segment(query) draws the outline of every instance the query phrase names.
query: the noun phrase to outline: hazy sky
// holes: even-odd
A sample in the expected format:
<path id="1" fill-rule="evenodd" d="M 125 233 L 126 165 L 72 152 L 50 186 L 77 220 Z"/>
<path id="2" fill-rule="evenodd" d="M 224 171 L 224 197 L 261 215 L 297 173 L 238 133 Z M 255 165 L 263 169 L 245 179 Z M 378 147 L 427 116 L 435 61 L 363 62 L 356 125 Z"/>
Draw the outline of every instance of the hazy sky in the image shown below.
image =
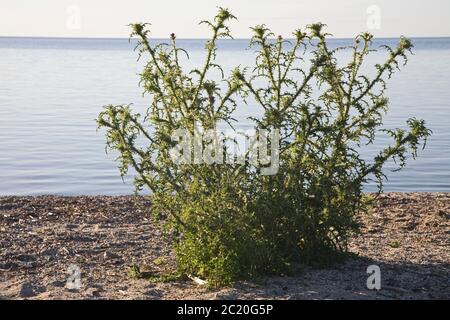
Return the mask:
<path id="1" fill-rule="evenodd" d="M 127 37 L 129 32 L 128 23 L 144 21 L 152 23 L 153 37 L 167 37 L 171 32 L 175 32 L 179 38 L 200 38 L 208 36 L 206 28 L 197 24 L 200 20 L 214 16 L 217 6 L 228 7 L 240 20 L 232 24 L 232 30 L 235 38 L 245 38 L 250 35 L 249 27 L 257 24 L 266 23 L 276 34 L 289 35 L 293 29 L 318 21 L 328 24 L 329 30 L 337 37 L 351 37 L 359 32 L 369 30 L 378 37 L 419 36 L 450 36 L 450 0 L 444 0 L 225 0 L 219 1 L 213 0 L 53 0 L 0 0 L 0 36 L 99 37 Z"/>

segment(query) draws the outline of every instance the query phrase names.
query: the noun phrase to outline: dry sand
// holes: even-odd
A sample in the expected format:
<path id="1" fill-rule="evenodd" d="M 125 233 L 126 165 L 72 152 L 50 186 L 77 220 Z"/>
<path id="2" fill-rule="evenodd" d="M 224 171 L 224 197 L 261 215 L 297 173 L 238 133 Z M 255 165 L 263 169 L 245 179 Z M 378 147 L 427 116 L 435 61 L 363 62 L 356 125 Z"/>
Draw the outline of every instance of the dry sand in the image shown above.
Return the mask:
<path id="1" fill-rule="evenodd" d="M 7 299 L 261 299 L 450 299 L 450 193 L 388 193 L 381 196 L 373 210 L 367 215 L 360 218 L 363 224 L 362 234 L 351 241 L 349 249 L 358 256 L 329 268 L 320 269 L 305 267 L 294 277 L 281 277 L 262 279 L 254 283 L 240 282 L 229 288 L 207 289 L 189 280 L 163 283 L 156 283 L 143 279 L 130 279 L 128 272 L 130 265 L 138 265 L 142 271 L 155 274 L 167 273 L 175 267 L 173 254 L 168 241 L 163 237 L 157 224 L 152 222 L 148 215 L 149 201 L 141 198 L 137 205 L 130 196 L 112 197 L 101 196 L 91 197 L 67 197 L 53 196 L 31 197 L 0 197 L 0 298 Z M 381 290 L 368 290 L 366 286 L 367 275 L 366 270 L 369 265 L 379 265 L 381 272 Z M 81 272 L 81 288 L 77 290 L 67 288 L 68 269 L 71 264 L 78 266 Z"/>

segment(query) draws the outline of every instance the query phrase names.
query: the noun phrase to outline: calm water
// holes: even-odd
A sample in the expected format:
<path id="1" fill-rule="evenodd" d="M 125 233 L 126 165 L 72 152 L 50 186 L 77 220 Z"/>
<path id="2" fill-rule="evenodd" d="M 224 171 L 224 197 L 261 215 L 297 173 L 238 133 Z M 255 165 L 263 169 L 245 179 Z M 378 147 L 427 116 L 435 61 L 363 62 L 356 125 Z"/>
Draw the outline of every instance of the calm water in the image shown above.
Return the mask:
<path id="1" fill-rule="evenodd" d="M 136 56 L 127 40 L 11 38 L 0 38 L 0 195 L 71 194 L 129 194 L 134 190 L 128 178 L 124 184 L 118 174 L 113 154 L 104 154 L 104 132 L 96 132 L 95 119 L 105 104 L 134 103 L 135 108 L 142 110 L 148 101 L 141 96 L 141 90 L 137 87 L 138 77 L 142 64 L 136 61 Z M 389 93 L 391 108 L 385 122 L 386 127 L 402 126 L 408 117 L 415 116 L 425 119 L 434 133 L 426 149 L 401 172 L 390 174 L 384 190 L 391 191 L 450 191 L 450 39 L 415 39 L 415 54 L 406 68 L 389 82 Z M 218 60 L 230 68 L 235 64 L 250 65 L 252 60 L 252 51 L 246 50 L 247 41 L 236 40 L 222 43 Z M 191 59 L 187 64 L 198 65 L 203 57 L 203 41 L 186 40 L 179 43 L 190 52 Z M 246 117 L 256 111 L 249 106 L 242 109 L 237 115 L 240 125 L 245 128 L 249 123 Z M 380 41 L 394 46 L 393 39 Z M 376 146 L 367 150 L 367 156 L 374 152 Z M 334 45 L 341 45 L 345 40 L 335 40 Z M 382 57 L 378 52 L 373 58 L 373 62 Z"/>

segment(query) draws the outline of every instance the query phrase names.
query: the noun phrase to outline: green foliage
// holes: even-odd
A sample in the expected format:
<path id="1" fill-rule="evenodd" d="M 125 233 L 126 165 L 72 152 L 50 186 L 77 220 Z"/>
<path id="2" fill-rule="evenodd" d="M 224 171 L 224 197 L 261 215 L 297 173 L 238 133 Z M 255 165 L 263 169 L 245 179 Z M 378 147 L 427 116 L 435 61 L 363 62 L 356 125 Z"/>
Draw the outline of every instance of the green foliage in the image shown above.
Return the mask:
<path id="1" fill-rule="evenodd" d="M 128 272 L 128 277 L 132 279 L 140 279 L 142 276 L 142 274 L 140 270 L 139 266 L 135 265 L 133 265 L 129 267 Z"/>
<path id="2" fill-rule="evenodd" d="M 137 192 L 146 187 L 151 191 L 155 217 L 165 217 L 167 227 L 176 235 L 174 245 L 177 255 L 179 272 L 208 279 L 210 285 L 223 285 L 239 278 L 253 277 L 263 274 L 279 274 L 290 270 L 296 262 L 334 262 L 337 254 L 345 251 L 349 237 L 358 230 L 356 215 L 367 210 L 372 199 L 363 193 L 363 187 L 369 180 L 375 180 L 381 193 L 385 177 L 383 170 L 387 161 L 396 160 L 401 170 L 409 154 L 415 159 L 418 149 L 430 134 L 423 120 L 412 118 L 407 121 L 407 129 L 386 130 L 381 128 L 383 116 L 387 110 L 386 81 L 406 61 L 413 44 L 403 37 L 396 48 L 385 47 L 388 53 L 385 63 L 376 65 L 373 78 L 361 73 L 364 59 L 372 52 L 372 35 L 365 33 L 357 36 L 350 47 L 329 49 L 323 23 L 310 25 L 304 30 L 295 30 L 291 41 L 276 36 L 264 25 L 254 27 L 250 45 L 256 50 L 255 69 L 237 67 L 227 78 L 216 61 L 217 40 L 231 37 L 227 24 L 235 17 L 226 9 L 221 9 L 213 21 L 202 21 L 211 29 L 212 37 L 206 44 L 206 58 L 203 67 L 186 72 L 181 67 L 180 56 L 188 53 L 176 45 L 176 36 L 171 34 L 171 44 L 152 44 L 149 38 L 150 32 L 146 24 L 132 24 L 132 35 L 138 38 L 137 52 L 149 60 L 141 75 L 141 85 L 145 93 L 151 96 L 151 104 L 145 117 L 133 113 L 129 106 L 107 106 L 98 119 L 98 126 L 106 129 L 107 146 L 119 153 L 120 171 L 123 176 L 131 166 L 136 173 L 135 182 Z M 177 128 L 185 128 L 194 134 L 196 122 L 206 129 L 216 129 L 218 122 L 232 124 L 238 100 L 245 105 L 256 104 L 264 111 L 261 118 L 253 118 L 256 129 L 280 130 L 280 167 L 276 175 L 262 175 L 260 169 L 248 161 L 243 164 L 175 164 L 170 158 L 170 149 L 175 145 L 170 136 Z M 382 132 L 392 137 L 393 143 L 385 148 L 370 162 L 361 157 L 361 148 L 374 142 L 376 134 Z M 337 60 L 336 53 L 342 50 L 351 51 L 351 59 L 347 64 Z M 214 71 L 219 71 L 221 78 L 219 82 L 209 79 Z M 137 138 L 145 138 L 146 144 L 138 143 Z"/>
<path id="3" fill-rule="evenodd" d="M 392 248 L 399 248 L 401 245 L 402 244 L 398 241 L 393 241 L 389 243 L 389 246 Z"/>

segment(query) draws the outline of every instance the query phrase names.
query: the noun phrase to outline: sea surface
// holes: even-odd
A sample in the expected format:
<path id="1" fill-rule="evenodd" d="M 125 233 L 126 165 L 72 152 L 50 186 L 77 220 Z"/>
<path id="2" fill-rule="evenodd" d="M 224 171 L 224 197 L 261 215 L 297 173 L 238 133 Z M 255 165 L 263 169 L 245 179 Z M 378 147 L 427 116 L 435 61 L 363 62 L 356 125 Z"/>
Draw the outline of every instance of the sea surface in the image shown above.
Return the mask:
<path id="1" fill-rule="evenodd" d="M 151 98 L 142 96 L 142 90 L 138 87 L 139 73 L 142 69 L 143 61 L 137 61 L 137 55 L 133 50 L 134 44 L 125 39 L 0 38 L 0 195 L 38 195 L 42 194 L 85 195 L 103 194 L 108 195 L 133 193 L 133 188 L 130 177 L 120 179 L 114 153 L 105 154 L 104 131 L 97 131 L 95 120 L 104 105 L 133 103 L 133 107 L 142 112 Z M 390 109 L 384 123 L 385 128 L 403 127 L 406 119 L 413 116 L 425 119 L 433 133 L 425 150 L 420 151 L 417 160 L 410 161 L 402 172 L 388 173 L 389 180 L 385 184 L 385 191 L 450 191 L 450 38 L 413 38 L 415 48 L 407 66 L 393 76 L 388 85 L 389 89 Z M 218 60 L 228 73 L 235 65 L 253 65 L 254 51 L 247 49 L 248 40 L 230 40 L 219 43 Z M 178 44 L 189 52 L 191 58 L 183 63 L 187 67 L 199 66 L 205 54 L 203 40 L 180 40 Z M 251 128 L 251 123 L 246 117 L 258 114 L 256 106 L 249 105 L 239 108 L 236 117 L 241 128 Z M 383 138 L 366 150 L 364 155 L 368 158 L 388 142 Z M 368 61 L 375 63 L 380 61 L 387 55 L 383 50 L 374 54 Z M 395 46 L 396 39 L 377 39 L 375 47 L 384 44 Z M 336 39 L 331 42 L 333 47 L 348 44 L 350 40 Z M 369 184 L 366 189 L 370 191 L 375 187 Z M 344 52 L 341 58 L 347 59 Z"/>

